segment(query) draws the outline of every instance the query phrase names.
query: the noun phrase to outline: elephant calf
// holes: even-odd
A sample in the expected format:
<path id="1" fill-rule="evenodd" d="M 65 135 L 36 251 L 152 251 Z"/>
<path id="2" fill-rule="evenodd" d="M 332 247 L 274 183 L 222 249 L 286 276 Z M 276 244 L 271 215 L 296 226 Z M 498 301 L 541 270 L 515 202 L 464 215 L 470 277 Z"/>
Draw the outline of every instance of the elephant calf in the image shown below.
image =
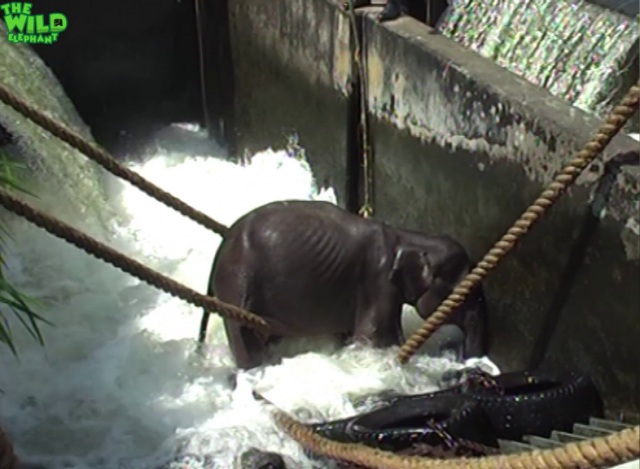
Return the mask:
<path id="1" fill-rule="evenodd" d="M 295 337 L 338 334 L 379 347 L 398 345 L 404 340 L 401 324 L 402 304 L 414 305 L 425 320 L 449 294 L 453 288 L 470 270 L 469 255 L 460 244 L 448 236 L 430 236 L 419 232 L 397 229 L 378 221 L 362 218 L 327 202 L 313 201 L 283 201 L 266 204 L 244 215 L 231 226 L 215 257 L 208 287 L 208 294 L 248 310 L 264 318 L 271 326 L 272 337 Z M 466 358 L 486 355 L 486 309 L 482 290 L 478 288 L 447 321 L 462 331 L 461 354 Z M 238 367 L 247 369 L 262 365 L 267 343 L 250 329 L 225 319 L 224 324 L 229 345 Z M 202 318 L 199 341 L 204 341 L 209 315 L 206 311 Z"/>

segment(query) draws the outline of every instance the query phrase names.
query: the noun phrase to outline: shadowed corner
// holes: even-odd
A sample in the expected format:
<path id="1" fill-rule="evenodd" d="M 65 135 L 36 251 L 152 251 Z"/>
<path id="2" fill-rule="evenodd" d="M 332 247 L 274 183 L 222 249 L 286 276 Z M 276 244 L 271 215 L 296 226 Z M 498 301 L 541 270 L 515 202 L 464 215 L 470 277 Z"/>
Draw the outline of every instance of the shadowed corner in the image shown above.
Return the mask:
<path id="1" fill-rule="evenodd" d="M 528 366 L 531 370 L 541 367 L 547 355 L 551 343 L 556 336 L 556 331 L 566 305 L 570 298 L 585 262 L 588 250 L 601 222 L 617 178 L 625 166 L 640 166 L 640 152 L 636 149 L 619 153 L 610 158 L 604 165 L 604 170 L 599 179 L 591 200 L 585 211 L 583 223 L 572 245 L 556 291 L 552 297 L 544 317 L 544 321 L 533 347 Z"/>

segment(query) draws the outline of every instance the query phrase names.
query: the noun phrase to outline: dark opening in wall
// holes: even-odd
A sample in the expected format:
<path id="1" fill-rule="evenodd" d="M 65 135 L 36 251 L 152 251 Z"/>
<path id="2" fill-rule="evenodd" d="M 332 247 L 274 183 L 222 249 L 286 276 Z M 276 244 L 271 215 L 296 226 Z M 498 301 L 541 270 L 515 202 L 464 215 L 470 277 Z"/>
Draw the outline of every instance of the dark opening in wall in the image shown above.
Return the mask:
<path id="1" fill-rule="evenodd" d="M 35 51 L 53 71 L 83 119 L 91 127 L 94 137 L 111 151 L 129 151 L 147 134 L 169 123 L 182 121 L 201 122 L 200 91 L 198 84 L 198 63 L 194 0 L 139 0 L 132 2 L 125 0 L 112 0 L 108 2 L 88 2 L 84 0 L 51 0 L 34 5 L 34 14 L 63 13 L 68 19 L 67 29 L 60 34 L 56 43 L 33 45 Z"/>
<path id="2" fill-rule="evenodd" d="M 408 9 L 409 16 L 427 24 L 427 25 L 434 28 L 440 18 L 444 13 L 448 5 L 447 0 L 406 0 Z"/>
<path id="3" fill-rule="evenodd" d="M 200 77 L 201 85 L 204 89 L 201 107 L 206 109 L 204 113 L 207 128 L 210 136 L 219 142 L 225 144 L 230 155 L 236 156 L 236 135 L 235 110 L 235 77 L 230 40 L 230 30 L 228 1 L 209 2 L 204 0 L 195 0 L 198 6 L 198 25 L 202 39 L 198 45 L 201 56 L 202 73 Z"/>
<path id="4" fill-rule="evenodd" d="M 426 18 L 425 23 L 431 27 L 435 27 L 438 22 L 442 16 L 445 12 L 448 6 L 448 2 L 445 0 L 425 0 L 426 6 Z"/>

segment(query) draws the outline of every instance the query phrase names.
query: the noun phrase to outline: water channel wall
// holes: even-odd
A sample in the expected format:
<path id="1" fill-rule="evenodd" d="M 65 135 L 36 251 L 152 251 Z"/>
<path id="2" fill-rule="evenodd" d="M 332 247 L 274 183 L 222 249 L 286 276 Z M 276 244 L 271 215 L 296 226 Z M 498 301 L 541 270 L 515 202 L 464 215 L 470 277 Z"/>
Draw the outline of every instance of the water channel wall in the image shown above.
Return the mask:
<path id="1" fill-rule="evenodd" d="M 395 225 L 433 233 L 446 232 L 462 241 L 476 259 L 484 254 L 603 122 L 579 110 L 461 46 L 410 17 L 380 25 L 374 19 L 378 6 L 361 10 L 362 44 L 368 81 L 366 91 L 373 150 L 373 180 L 375 217 Z M 601 218 L 591 217 L 590 200 L 604 167 L 598 162 L 592 164 L 578 182 L 485 281 L 490 307 L 491 357 L 506 371 L 532 366 L 551 366 L 590 372 L 604 395 L 609 411 L 637 412 L 639 360 L 635 345 L 640 334 L 640 277 L 638 168 L 625 168 L 616 176 L 605 213 Z M 235 83 L 235 113 L 239 151 L 285 146 L 286 136 L 295 131 L 321 184 L 335 187 L 342 205 L 356 207 L 352 185 L 358 181 L 359 162 L 353 162 L 353 130 L 357 113 L 352 56 L 355 38 L 351 33 L 349 17 L 340 11 L 340 0 L 228 0 Z M 604 158 L 618 150 L 637 147 L 637 142 L 622 134 L 613 141 Z"/>

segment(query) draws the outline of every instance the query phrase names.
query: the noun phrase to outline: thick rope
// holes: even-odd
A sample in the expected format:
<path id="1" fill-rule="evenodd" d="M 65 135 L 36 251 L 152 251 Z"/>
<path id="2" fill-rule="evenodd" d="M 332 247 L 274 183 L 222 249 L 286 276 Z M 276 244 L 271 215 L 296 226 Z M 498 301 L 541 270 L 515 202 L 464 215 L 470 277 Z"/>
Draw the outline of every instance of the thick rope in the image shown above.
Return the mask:
<path id="1" fill-rule="evenodd" d="M 124 166 L 102 148 L 87 141 L 77 134 L 14 95 L 10 90 L 0 84 L 0 100 L 42 127 L 52 134 L 84 154 L 114 175 L 126 180 L 156 200 L 170 207 L 203 226 L 224 237 L 229 228 L 212 219 L 205 214 L 197 210 Z"/>
<path id="2" fill-rule="evenodd" d="M 25 218 L 33 224 L 79 248 L 89 254 L 161 290 L 192 304 L 217 313 L 223 317 L 236 321 L 253 329 L 265 336 L 268 332 L 269 326 L 261 317 L 235 306 L 201 294 L 153 270 L 66 224 L 44 213 L 0 188 L 0 204 L 10 211 Z"/>
<path id="3" fill-rule="evenodd" d="M 14 452 L 12 445 L 2 430 L 0 428 L 0 469 L 20 469 L 20 463 L 17 457 Z"/>
<path id="4" fill-rule="evenodd" d="M 203 28 L 203 20 L 201 10 L 202 9 L 201 0 L 195 0 L 194 3 L 196 22 L 196 30 L 198 41 L 198 53 L 199 67 L 200 87 L 201 101 L 204 121 L 208 133 L 210 132 L 211 126 L 211 121 L 207 104 L 208 101 L 207 96 L 207 85 L 205 67 L 205 57 L 204 59 L 205 50 L 203 36 L 204 35 Z"/>
<path id="5" fill-rule="evenodd" d="M 370 218 L 373 214 L 372 187 L 372 177 L 371 156 L 372 150 L 369 141 L 369 133 L 367 117 L 367 85 L 366 72 L 363 60 L 363 51 L 361 46 L 360 37 L 357 27 L 357 23 L 355 9 L 353 0 L 348 0 L 346 3 L 353 37 L 355 42 L 355 48 L 353 56 L 356 68 L 360 86 L 360 124 L 359 129 L 361 134 L 363 157 L 363 171 L 364 175 L 363 182 L 363 204 L 358 213 L 362 218 Z"/>
<path id="6" fill-rule="evenodd" d="M 578 154 L 549 185 L 525 212 L 520 217 L 507 232 L 490 250 L 477 265 L 460 283 L 432 314 L 420 329 L 411 336 L 401 348 L 398 357 L 400 363 L 405 363 L 415 354 L 418 349 L 456 309 L 481 282 L 515 246 L 517 241 L 527 233 L 531 227 L 577 178 L 582 172 L 602 151 L 638 109 L 639 87 L 637 83 L 629 91 L 622 101 L 613 111 L 604 124 Z"/>
<path id="7" fill-rule="evenodd" d="M 279 410 L 274 410 L 273 415 L 276 423 L 291 437 L 312 453 L 373 469 L 456 469 L 460 468 L 477 469 L 521 469 L 525 468 L 548 469 L 585 469 L 610 467 L 637 458 L 640 454 L 639 442 L 640 438 L 640 427 L 636 427 L 606 436 L 569 444 L 554 449 L 540 450 L 509 455 L 490 456 L 478 458 L 434 459 L 411 456 L 403 456 L 358 444 L 342 443 L 329 440 L 316 434 L 309 428 Z"/>

